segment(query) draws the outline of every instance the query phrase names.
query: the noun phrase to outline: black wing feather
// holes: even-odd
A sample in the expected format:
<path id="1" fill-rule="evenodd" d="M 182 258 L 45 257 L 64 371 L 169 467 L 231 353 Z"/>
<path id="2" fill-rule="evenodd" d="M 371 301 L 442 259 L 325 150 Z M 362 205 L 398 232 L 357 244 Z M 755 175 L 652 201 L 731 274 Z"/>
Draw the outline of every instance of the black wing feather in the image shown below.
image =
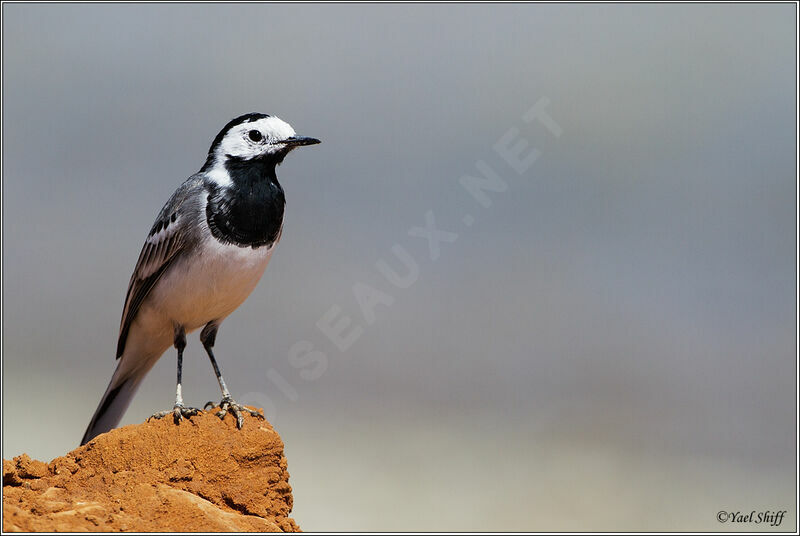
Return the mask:
<path id="1" fill-rule="evenodd" d="M 123 354 L 130 328 L 142 304 L 161 277 L 179 255 L 183 249 L 185 241 L 176 220 L 172 218 L 168 209 L 172 203 L 168 203 L 159 215 L 141 252 L 129 284 L 122 318 L 116 356 L 118 360 Z M 163 235 L 155 242 L 152 238 L 163 231 Z"/>
<path id="2" fill-rule="evenodd" d="M 152 289 L 166 270 L 171 265 L 175 255 L 161 265 L 155 273 L 143 279 L 139 279 L 131 282 L 126 305 L 126 310 L 122 320 L 117 349 L 116 358 L 119 359 L 122 355 L 124 351 L 127 338 L 131 325 L 142 303 Z"/>

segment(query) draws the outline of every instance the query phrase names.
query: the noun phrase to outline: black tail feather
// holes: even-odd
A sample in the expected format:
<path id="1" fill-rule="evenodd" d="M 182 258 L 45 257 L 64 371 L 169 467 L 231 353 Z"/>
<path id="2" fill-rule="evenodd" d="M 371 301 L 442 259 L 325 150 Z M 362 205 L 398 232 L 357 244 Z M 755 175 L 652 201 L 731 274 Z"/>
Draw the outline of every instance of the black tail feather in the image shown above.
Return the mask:
<path id="1" fill-rule="evenodd" d="M 81 441 L 82 446 L 98 435 L 107 432 L 116 426 L 120 421 L 132 398 L 135 391 L 136 383 L 133 378 L 128 378 L 117 385 L 112 387 L 114 381 L 109 385 Z"/>

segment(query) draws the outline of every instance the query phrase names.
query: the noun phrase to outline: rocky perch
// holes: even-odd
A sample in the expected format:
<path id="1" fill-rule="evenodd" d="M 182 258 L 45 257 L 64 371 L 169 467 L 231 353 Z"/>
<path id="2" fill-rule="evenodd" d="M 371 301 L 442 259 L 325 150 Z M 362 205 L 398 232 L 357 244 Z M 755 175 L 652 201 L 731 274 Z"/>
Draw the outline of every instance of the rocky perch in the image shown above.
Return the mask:
<path id="1" fill-rule="evenodd" d="M 47 464 L 23 454 L 10 461 L 3 459 L 3 531 L 136 531 L 183 532 L 300 531 L 290 516 L 293 501 L 282 440 L 268 422 L 254 418 L 246 418 L 242 430 L 237 430 L 232 415 L 221 420 L 212 413 L 204 412 L 176 426 L 171 417 L 113 430 Z"/>

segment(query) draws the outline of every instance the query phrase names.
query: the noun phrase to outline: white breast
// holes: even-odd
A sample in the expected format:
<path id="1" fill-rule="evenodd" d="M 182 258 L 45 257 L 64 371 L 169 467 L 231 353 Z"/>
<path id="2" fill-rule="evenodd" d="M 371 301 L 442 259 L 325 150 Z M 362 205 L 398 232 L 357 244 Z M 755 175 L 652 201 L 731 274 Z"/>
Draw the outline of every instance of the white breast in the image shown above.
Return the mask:
<path id="1" fill-rule="evenodd" d="M 171 293 L 170 317 L 190 331 L 201 327 L 211 320 L 221 320 L 233 312 L 251 293 L 262 276 L 272 254 L 272 247 L 263 247 L 255 249 L 221 243 L 210 236 L 194 260 L 185 263 L 182 271 L 171 271 L 166 284 L 175 288 Z M 176 292 L 186 292 L 186 298 L 176 297 Z"/>
<path id="2" fill-rule="evenodd" d="M 170 327 L 175 324 L 182 325 L 187 333 L 202 327 L 212 320 L 222 320 L 234 311 L 252 292 L 264 272 L 276 244 L 255 248 L 238 246 L 231 244 L 223 244 L 212 235 L 205 221 L 202 221 L 202 238 L 197 250 L 184 255 L 171 266 L 154 288 L 145 306 L 151 310 L 154 322 L 166 323 Z M 203 199 L 201 213 L 205 213 L 205 199 Z M 142 317 L 148 315 L 143 311 L 137 316 Z"/>

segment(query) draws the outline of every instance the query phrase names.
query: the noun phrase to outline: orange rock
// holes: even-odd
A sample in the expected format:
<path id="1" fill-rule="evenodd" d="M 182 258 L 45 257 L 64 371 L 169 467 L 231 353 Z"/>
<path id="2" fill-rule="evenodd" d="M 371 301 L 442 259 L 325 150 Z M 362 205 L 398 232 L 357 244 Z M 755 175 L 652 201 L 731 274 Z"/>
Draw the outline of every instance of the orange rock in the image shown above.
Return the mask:
<path id="1" fill-rule="evenodd" d="M 46 464 L 24 454 L 11 461 L 3 460 L 3 531 L 90 531 L 182 532 L 300 531 L 291 517 L 292 499 L 281 438 L 266 421 L 246 417 L 243 429 L 237 431 L 233 417 L 221 420 L 211 413 L 204 412 L 179 425 L 167 418 L 124 427 L 99 436 L 86 445 Z"/>

